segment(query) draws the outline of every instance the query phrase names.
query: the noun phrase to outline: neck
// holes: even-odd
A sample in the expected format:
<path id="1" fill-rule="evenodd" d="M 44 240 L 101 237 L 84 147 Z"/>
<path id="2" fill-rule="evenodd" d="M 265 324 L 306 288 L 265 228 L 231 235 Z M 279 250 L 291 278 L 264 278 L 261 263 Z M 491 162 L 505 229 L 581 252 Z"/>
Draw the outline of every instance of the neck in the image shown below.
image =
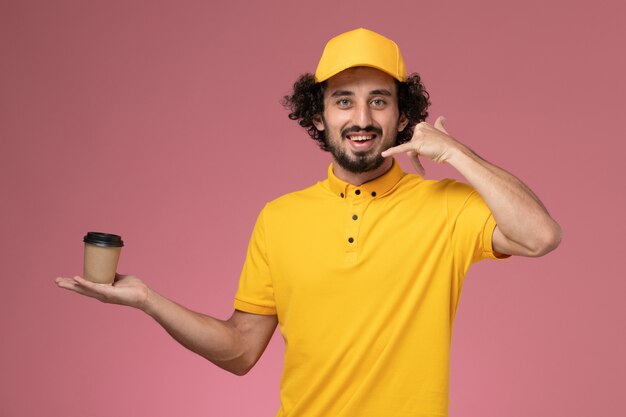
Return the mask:
<path id="1" fill-rule="evenodd" d="M 360 173 L 356 173 L 348 171 L 343 168 L 335 161 L 333 161 L 333 172 L 337 178 L 354 185 L 358 186 L 375 179 L 383 175 L 390 170 L 393 164 L 393 158 L 386 158 L 381 166 L 373 170 Z"/>

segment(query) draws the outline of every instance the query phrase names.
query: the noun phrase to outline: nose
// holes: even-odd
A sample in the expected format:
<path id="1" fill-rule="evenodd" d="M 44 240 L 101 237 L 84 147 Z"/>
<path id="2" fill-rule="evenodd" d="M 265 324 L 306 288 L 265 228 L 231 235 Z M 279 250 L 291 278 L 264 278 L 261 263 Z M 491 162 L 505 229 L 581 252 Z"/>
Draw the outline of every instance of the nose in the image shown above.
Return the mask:
<path id="1" fill-rule="evenodd" d="M 371 109 L 367 103 L 359 105 L 355 107 L 354 121 L 354 125 L 364 128 L 373 124 Z"/>

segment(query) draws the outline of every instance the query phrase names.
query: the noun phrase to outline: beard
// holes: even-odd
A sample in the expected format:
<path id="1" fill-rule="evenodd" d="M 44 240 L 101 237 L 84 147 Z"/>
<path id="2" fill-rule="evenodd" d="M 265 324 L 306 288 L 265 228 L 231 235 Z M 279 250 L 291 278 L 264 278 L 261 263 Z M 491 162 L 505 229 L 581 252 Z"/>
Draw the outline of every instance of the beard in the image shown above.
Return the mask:
<path id="1" fill-rule="evenodd" d="M 380 167 L 383 163 L 385 159 L 380 153 L 373 149 L 362 151 L 351 152 L 345 150 L 340 146 L 343 141 L 347 141 L 347 134 L 351 132 L 357 132 L 362 131 L 373 132 L 377 134 L 377 140 L 382 140 L 383 133 L 381 128 L 371 125 L 364 128 L 354 126 L 342 130 L 339 141 L 333 141 L 328 139 L 329 130 L 324 120 L 325 130 L 325 140 L 327 149 L 332 155 L 337 164 L 344 169 L 352 173 L 358 174 L 374 170 Z"/>
<path id="2" fill-rule="evenodd" d="M 333 156 L 337 164 L 347 171 L 358 174 L 374 170 L 381 166 L 385 160 L 380 153 L 374 153 L 370 151 L 361 151 L 350 154 L 342 149 L 340 149 L 336 146 L 329 144 L 329 151 Z"/>

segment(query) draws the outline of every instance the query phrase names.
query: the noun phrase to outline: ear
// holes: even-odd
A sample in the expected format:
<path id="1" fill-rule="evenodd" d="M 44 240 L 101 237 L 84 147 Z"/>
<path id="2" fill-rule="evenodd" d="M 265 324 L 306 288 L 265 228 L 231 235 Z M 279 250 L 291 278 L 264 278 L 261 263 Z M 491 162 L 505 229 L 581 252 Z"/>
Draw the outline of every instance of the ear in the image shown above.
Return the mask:
<path id="1" fill-rule="evenodd" d="M 398 127 L 398 132 L 402 132 L 407 125 L 409 121 L 409 120 L 404 113 L 401 113 L 399 120 Z"/>
<path id="2" fill-rule="evenodd" d="M 321 115 L 317 115 L 312 118 L 312 121 L 314 125 L 318 131 L 323 131 L 325 127 L 323 122 L 322 119 Z"/>

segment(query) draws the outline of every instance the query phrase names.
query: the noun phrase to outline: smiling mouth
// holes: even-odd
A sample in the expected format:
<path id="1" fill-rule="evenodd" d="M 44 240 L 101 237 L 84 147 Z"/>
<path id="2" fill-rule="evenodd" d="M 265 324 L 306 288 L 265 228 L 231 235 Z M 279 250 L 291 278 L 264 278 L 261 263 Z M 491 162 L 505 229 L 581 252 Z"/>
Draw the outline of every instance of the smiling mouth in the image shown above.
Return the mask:
<path id="1" fill-rule="evenodd" d="M 374 148 L 376 139 L 379 137 L 376 133 L 369 133 L 365 134 L 361 132 L 356 133 L 350 133 L 345 136 L 345 139 L 349 141 L 350 147 L 355 154 L 360 154 L 364 153 L 369 152 Z"/>
<path id="2" fill-rule="evenodd" d="M 360 135 L 352 134 L 348 134 L 347 136 L 346 134 L 346 139 L 350 140 L 350 141 L 358 143 L 362 143 L 370 141 L 376 138 L 378 136 L 375 134 L 369 134 L 365 135 L 361 134 Z"/>

